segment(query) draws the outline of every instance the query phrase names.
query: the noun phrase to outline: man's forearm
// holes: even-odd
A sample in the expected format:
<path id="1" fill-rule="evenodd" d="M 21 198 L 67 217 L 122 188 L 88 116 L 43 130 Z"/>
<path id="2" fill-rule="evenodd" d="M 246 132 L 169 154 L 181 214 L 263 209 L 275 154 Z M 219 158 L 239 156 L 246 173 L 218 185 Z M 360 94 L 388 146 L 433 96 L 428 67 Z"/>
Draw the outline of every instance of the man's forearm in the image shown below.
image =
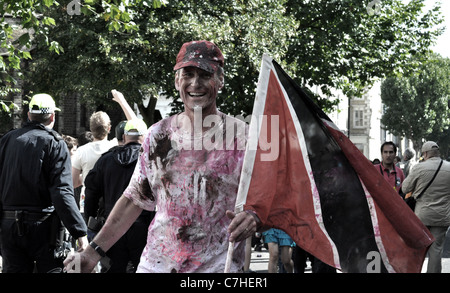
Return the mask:
<path id="1" fill-rule="evenodd" d="M 113 100 L 117 102 L 121 107 L 128 121 L 129 120 L 137 119 L 137 116 L 129 105 L 122 93 L 115 90 L 112 90 L 111 92 L 113 96 Z"/>

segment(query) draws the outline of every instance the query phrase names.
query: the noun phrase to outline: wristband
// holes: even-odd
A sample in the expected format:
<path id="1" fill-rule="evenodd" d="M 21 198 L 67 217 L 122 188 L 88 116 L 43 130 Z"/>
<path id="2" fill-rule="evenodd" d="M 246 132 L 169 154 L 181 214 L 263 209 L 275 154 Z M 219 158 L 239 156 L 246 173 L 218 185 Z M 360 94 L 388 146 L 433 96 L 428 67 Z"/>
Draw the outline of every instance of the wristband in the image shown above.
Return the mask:
<path id="1" fill-rule="evenodd" d="M 106 257 L 106 254 L 104 250 L 93 241 L 92 240 L 89 244 L 102 258 Z"/>
<path id="2" fill-rule="evenodd" d="M 256 230 L 258 231 L 261 227 L 261 221 L 254 211 L 252 210 L 246 210 L 243 212 L 247 212 L 245 213 L 252 215 L 256 222 L 257 228 Z"/>

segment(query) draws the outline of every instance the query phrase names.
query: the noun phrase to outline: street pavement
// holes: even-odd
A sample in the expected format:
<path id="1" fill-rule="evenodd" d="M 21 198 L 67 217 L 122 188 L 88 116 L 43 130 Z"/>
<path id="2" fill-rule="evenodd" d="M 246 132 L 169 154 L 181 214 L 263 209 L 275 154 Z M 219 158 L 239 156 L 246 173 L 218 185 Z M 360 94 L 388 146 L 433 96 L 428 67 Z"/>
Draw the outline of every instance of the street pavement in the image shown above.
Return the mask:
<path id="1" fill-rule="evenodd" d="M 268 265 L 269 255 L 268 251 L 264 248 L 262 248 L 262 251 L 256 251 L 252 250 L 252 255 L 251 259 L 250 270 L 256 273 L 268 273 Z M 442 273 L 450 273 L 450 257 L 442 258 Z M 307 260 L 307 266 L 304 273 L 311 273 L 311 264 Z M 426 257 L 422 270 L 422 273 L 426 272 L 426 267 L 428 260 Z M 0 256 L 0 274 L 1 272 L 2 262 L 2 258 Z M 450 255 L 450 250 L 449 253 Z"/>
<path id="2" fill-rule="evenodd" d="M 262 251 L 256 251 L 252 250 L 252 255 L 251 259 L 250 270 L 259 273 L 268 273 L 268 263 L 269 255 L 268 251 L 263 246 Z M 447 232 L 444 247 L 442 262 L 442 273 L 450 273 L 450 228 Z M 423 265 L 422 269 L 422 273 L 425 273 L 427 268 L 428 258 L 426 258 Z M 307 260 L 307 266 L 304 273 L 311 273 L 311 264 Z"/>
<path id="3" fill-rule="evenodd" d="M 268 251 L 264 248 L 262 248 L 262 251 L 252 251 L 252 255 L 250 267 L 250 270 L 256 273 L 268 273 L 268 265 L 269 255 Z M 442 273 L 450 273 L 450 257 L 442 258 Z M 304 273 L 311 273 L 311 264 L 307 260 L 307 266 Z M 423 265 L 422 269 L 422 273 L 425 273 L 428 261 L 428 258 L 426 258 Z M 450 250 L 449 252 L 448 254 L 450 254 Z"/>
<path id="4" fill-rule="evenodd" d="M 269 252 L 263 247 L 260 251 L 256 251 L 252 248 L 252 253 L 250 266 L 250 270 L 256 273 L 268 273 L 268 268 Z M 444 247 L 442 262 L 442 273 L 450 273 L 450 228 L 446 235 L 446 241 Z M 307 260 L 307 266 L 304 273 L 311 273 L 311 264 Z M 423 265 L 422 269 L 422 273 L 425 273 L 428 261 L 428 258 L 426 258 Z M 0 272 L 1 274 L 2 263 L 2 259 L 0 256 Z"/>

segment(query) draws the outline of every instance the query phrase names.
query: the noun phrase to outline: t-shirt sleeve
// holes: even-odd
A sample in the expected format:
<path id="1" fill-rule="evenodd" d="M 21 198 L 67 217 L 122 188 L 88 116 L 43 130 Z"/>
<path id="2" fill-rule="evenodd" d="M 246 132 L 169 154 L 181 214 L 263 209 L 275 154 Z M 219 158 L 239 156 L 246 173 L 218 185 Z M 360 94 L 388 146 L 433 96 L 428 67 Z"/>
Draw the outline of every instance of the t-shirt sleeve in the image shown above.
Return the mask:
<path id="1" fill-rule="evenodd" d="M 79 150 L 75 152 L 75 153 L 71 159 L 71 163 L 73 168 L 75 168 L 79 170 L 82 170 L 81 163 L 81 152 Z"/>
<path id="2" fill-rule="evenodd" d="M 133 201 L 134 204 L 146 210 L 154 211 L 156 203 L 156 199 L 151 188 L 151 172 L 149 159 L 150 143 L 149 143 L 151 135 L 148 135 L 145 139 L 141 147 L 141 152 L 130 182 L 128 186 L 125 190 L 123 194 L 124 196 Z"/>

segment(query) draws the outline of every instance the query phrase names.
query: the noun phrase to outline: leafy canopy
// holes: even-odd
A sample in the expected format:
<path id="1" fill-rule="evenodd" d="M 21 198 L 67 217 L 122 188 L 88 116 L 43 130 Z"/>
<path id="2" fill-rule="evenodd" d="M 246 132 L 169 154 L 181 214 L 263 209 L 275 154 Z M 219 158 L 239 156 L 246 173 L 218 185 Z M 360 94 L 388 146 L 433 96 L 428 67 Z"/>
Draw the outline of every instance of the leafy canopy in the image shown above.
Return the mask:
<path id="1" fill-rule="evenodd" d="M 406 137 L 412 139 L 416 150 L 420 148 L 423 139 L 442 142 L 442 146 L 450 144 L 449 138 L 450 118 L 449 104 L 450 98 L 450 59 L 433 54 L 427 62 L 422 63 L 418 70 L 408 76 L 404 76 L 397 78 L 389 78 L 384 81 L 381 86 L 381 96 L 384 107 L 384 112 L 381 121 L 386 128 L 395 135 Z"/>
<path id="2" fill-rule="evenodd" d="M 407 4 L 400 0 L 383 0 L 375 11 L 368 10 L 366 1 L 354 0 L 321 1 L 317 0 L 251 0 L 167 1 L 157 9 L 147 1 L 117 1 L 84 1 L 80 9 L 81 15 L 68 13 L 68 6 L 58 5 L 53 1 L 41 11 L 48 19 L 53 19 L 55 24 L 49 22 L 45 27 L 45 33 L 37 34 L 33 40 L 36 45 L 30 65 L 30 88 L 62 97 L 72 92 L 78 92 L 88 104 L 111 104 L 106 93 L 115 88 L 125 93 L 128 100 L 139 104 L 142 113 L 147 115 L 147 123 L 150 124 L 157 95 L 163 94 L 176 100 L 177 96 L 173 83 L 174 77 L 172 68 L 178 51 L 182 43 L 195 39 L 208 39 L 218 44 L 226 58 L 226 82 L 218 101 L 221 111 L 235 115 L 251 113 L 262 53 L 268 53 L 278 61 L 298 83 L 305 87 L 319 86 L 321 91 L 313 94 L 318 104 L 325 110 L 330 110 L 339 102 L 332 89 L 340 89 L 345 95 L 358 96 L 377 79 L 412 72 L 420 63 L 441 30 L 437 27 L 442 21 L 438 6 L 423 14 L 423 0 L 414 0 Z M 148 107 L 143 104 L 144 97 L 151 97 Z"/>

